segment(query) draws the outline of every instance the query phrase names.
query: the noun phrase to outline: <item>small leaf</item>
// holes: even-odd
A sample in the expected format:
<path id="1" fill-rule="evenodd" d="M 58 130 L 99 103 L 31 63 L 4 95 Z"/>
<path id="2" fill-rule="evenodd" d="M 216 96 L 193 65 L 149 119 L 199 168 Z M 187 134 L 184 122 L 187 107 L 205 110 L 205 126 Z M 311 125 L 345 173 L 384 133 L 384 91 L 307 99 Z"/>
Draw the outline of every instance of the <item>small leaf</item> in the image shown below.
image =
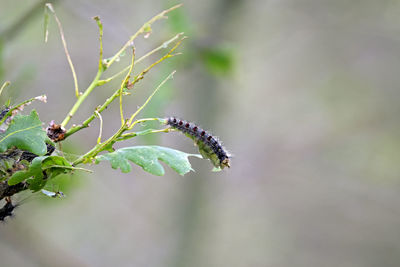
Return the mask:
<path id="1" fill-rule="evenodd" d="M 11 176 L 7 183 L 10 185 L 14 185 L 26 180 L 29 184 L 29 188 L 35 191 L 39 190 L 44 187 L 48 180 L 57 176 L 60 174 L 68 172 L 74 169 L 70 163 L 64 158 L 59 156 L 43 156 L 34 158 L 31 164 L 27 170 L 17 172 Z"/>
<path id="2" fill-rule="evenodd" d="M 157 146 L 137 146 L 133 147 L 129 147 L 120 149 L 108 154 L 102 155 L 96 157 L 96 163 L 106 160 L 110 161 L 112 168 L 116 169 L 120 168 L 122 172 L 127 173 L 131 171 L 131 166 L 129 162 L 130 161 L 142 167 L 146 171 L 152 174 L 160 176 L 164 175 L 165 171 L 161 164 L 160 165 L 159 160 L 164 162 L 179 174 L 183 175 L 192 170 L 191 165 L 188 159 L 189 156 L 201 157 L 200 155 L 188 154 L 180 151 L 165 147 Z"/>
<path id="3" fill-rule="evenodd" d="M 31 164 L 27 170 L 17 172 L 11 176 L 7 183 L 10 185 L 14 185 L 19 183 L 31 177 L 37 182 L 39 182 L 39 180 L 43 180 L 44 175 L 41 167 L 42 161 L 47 157 L 43 156 L 42 157 L 38 157 L 34 158 Z"/>
<path id="4" fill-rule="evenodd" d="M 49 175 L 49 178 L 52 178 L 58 175 L 69 171 L 73 168 L 71 164 L 64 158 L 60 156 L 50 156 L 43 160 L 42 165 L 42 170 L 46 170 Z"/>
<path id="5" fill-rule="evenodd" d="M 145 33 L 144 38 L 148 38 L 152 32 L 151 24 L 149 23 L 148 23 L 144 25 L 143 32 Z"/>
<path id="6" fill-rule="evenodd" d="M 31 152 L 37 155 L 42 155 L 46 154 L 47 150 L 46 144 L 45 142 L 47 138 L 46 132 L 42 128 L 42 123 L 40 120 L 36 111 L 33 109 L 30 115 L 18 115 L 14 118 L 5 132 L 0 134 L 0 152 L 3 152 L 10 148 L 14 146 L 20 149 Z"/>

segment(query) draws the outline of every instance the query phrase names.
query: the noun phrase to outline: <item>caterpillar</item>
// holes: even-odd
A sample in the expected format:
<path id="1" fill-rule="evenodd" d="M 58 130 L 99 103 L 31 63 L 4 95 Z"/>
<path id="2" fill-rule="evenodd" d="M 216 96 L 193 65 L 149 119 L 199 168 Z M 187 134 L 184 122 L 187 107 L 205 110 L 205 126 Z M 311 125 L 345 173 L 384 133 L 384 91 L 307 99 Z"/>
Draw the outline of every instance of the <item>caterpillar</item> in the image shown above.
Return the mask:
<path id="1" fill-rule="evenodd" d="M 5 218 L 13 216 L 13 213 L 14 209 L 19 205 L 13 205 L 11 199 L 8 197 L 7 196 L 5 205 L 1 208 L 0 209 L 0 221 L 4 221 L 5 219 Z"/>
<path id="2" fill-rule="evenodd" d="M 169 117 L 165 119 L 167 125 L 174 129 L 178 130 L 193 140 L 198 147 L 201 155 L 205 158 L 210 160 L 214 166 L 218 169 L 222 169 L 226 167 L 230 168 L 230 155 L 222 145 L 220 141 L 215 137 L 195 124 L 194 123 L 179 119 L 175 117 Z"/>

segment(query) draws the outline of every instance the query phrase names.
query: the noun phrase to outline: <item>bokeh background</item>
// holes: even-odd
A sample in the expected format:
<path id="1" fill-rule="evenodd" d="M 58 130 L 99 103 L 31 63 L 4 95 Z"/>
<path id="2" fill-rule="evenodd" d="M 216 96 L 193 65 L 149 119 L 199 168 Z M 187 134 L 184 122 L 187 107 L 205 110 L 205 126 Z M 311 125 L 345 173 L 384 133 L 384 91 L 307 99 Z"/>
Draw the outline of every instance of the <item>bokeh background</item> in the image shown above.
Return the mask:
<path id="1" fill-rule="evenodd" d="M 209 162 L 196 159 L 191 160 L 196 171 L 181 177 L 169 169 L 164 177 L 151 176 L 135 166 L 129 175 L 110 168 L 108 162 L 89 167 L 96 172 L 65 177 L 63 189 L 68 198 L 57 200 L 22 193 L 14 199 L 22 202 L 13 218 L 0 225 L 0 266 L 241 266 L 246 267 L 285 266 L 400 266 L 400 131 L 399 122 L 400 2 L 393 0 L 375 1 L 313 0 L 205 1 L 183 0 L 184 6 L 170 15 L 170 19 L 156 23 L 149 38 L 135 41 L 137 55 L 142 55 L 178 32 L 184 31 L 189 38 L 180 50 L 184 54 L 152 70 L 125 103 L 126 113 L 134 112 L 161 79 L 174 69 L 178 71 L 174 78 L 156 97 L 142 116 L 161 116 L 174 115 L 194 121 L 218 134 L 234 155 L 231 169 L 213 174 Z M 52 120 L 61 121 L 74 102 L 73 81 L 54 21 L 50 19 L 50 38 L 48 43 L 43 43 L 43 2 L 30 0 L 0 0 L 0 81 L 9 80 L 13 83 L 2 95 L 3 104 L 9 97 L 15 102 L 44 93 L 48 96 L 48 104 L 32 104 L 46 124 Z M 77 71 L 81 91 L 89 84 L 96 72 L 98 51 L 98 31 L 92 16 L 99 15 L 103 20 L 105 56 L 111 56 L 148 18 L 176 3 L 169 1 L 125 1 L 54 1 L 57 13 L 63 25 L 69 49 Z M 190 140 L 176 133 L 134 139 L 122 145 L 160 144 L 190 152 L 196 151 Z M 63 144 L 63 150 L 73 154 L 83 153 L 95 145 L 99 125 L 96 120 L 91 127 L 73 136 Z M 72 122 L 78 124 L 119 85 L 119 81 L 97 89 Z M 113 104 L 103 115 L 105 123 L 104 136 L 110 136 L 119 126 L 118 104 Z M 116 73 L 129 61 L 129 53 L 105 75 Z M 156 55 L 137 68 L 136 72 L 156 59 Z"/>

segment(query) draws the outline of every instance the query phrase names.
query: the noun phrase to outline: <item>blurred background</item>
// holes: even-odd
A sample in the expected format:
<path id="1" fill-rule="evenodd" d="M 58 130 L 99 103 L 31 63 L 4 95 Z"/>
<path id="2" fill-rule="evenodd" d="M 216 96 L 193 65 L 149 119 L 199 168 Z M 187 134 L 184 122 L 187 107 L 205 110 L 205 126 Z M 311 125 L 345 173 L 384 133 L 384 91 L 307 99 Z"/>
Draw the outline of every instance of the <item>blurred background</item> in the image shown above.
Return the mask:
<path id="1" fill-rule="evenodd" d="M 0 225 L 0 266 L 247 266 L 251 267 L 278 266 L 400 266 L 400 131 L 399 122 L 400 2 L 392 0 L 377 1 L 281 0 L 248 1 L 240 0 L 199 1 L 183 0 L 184 6 L 169 15 L 169 20 L 157 21 L 149 38 L 140 37 L 135 42 L 137 56 L 142 55 L 183 30 L 189 38 L 179 50 L 184 54 L 166 62 L 149 73 L 125 102 L 126 114 L 133 112 L 167 74 L 176 69 L 175 79 L 162 89 L 142 115 L 160 117 L 173 115 L 197 122 L 219 136 L 234 155 L 230 169 L 214 174 L 208 161 L 192 158 L 195 171 L 182 177 L 168 169 L 163 177 L 150 176 L 135 165 L 128 175 L 111 169 L 108 162 L 89 167 L 96 172 L 63 177 L 62 190 L 68 197 L 60 200 L 22 194 L 13 199 L 23 202 L 11 219 Z M 8 79 L 13 83 L 2 95 L 3 104 L 9 97 L 14 103 L 45 93 L 48 97 L 48 104 L 36 103 L 29 107 L 37 109 L 43 122 L 61 121 L 74 102 L 73 82 L 54 19 L 50 18 L 50 34 L 48 44 L 43 41 L 43 1 L 26 0 L 22 1 L 0 0 L 0 83 Z M 96 73 L 98 53 L 98 29 L 91 17 L 99 15 L 104 23 L 104 52 L 106 57 L 113 55 L 143 23 L 154 15 L 176 3 L 168 0 L 136 1 L 53 1 L 63 26 L 70 53 L 76 69 L 81 90 L 85 89 Z M 176 133 L 133 139 L 119 146 L 141 144 L 159 144 L 192 153 L 197 152 L 191 141 Z M 90 128 L 77 133 L 63 144 L 63 150 L 73 154 L 83 153 L 95 145 L 100 124 L 96 120 Z M 119 86 L 120 81 L 97 88 L 71 123 L 80 123 Z M 108 137 L 120 126 L 118 104 L 114 103 L 103 115 L 105 126 L 103 136 Z M 131 58 L 129 52 L 103 76 L 108 77 L 122 69 Z M 163 54 L 159 53 L 136 67 L 138 72 Z"/>

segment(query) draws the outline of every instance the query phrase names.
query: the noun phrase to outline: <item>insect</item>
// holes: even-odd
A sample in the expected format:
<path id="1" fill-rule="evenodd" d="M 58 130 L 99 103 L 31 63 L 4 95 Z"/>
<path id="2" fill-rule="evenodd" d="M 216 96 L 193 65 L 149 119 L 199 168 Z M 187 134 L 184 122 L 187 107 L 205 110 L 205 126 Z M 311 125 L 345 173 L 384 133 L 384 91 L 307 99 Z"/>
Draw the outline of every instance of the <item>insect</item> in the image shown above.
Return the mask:
<path id="1" fill-rule="evenodd" d="M 4 218 L 11 217 L 13 214 L 14 209 L 19 205 L 13 205 L 10 197 L 6 197 L 5 200 L 6 200 L 6 204 L 1 208 L 0 209 L 0 221 L 4 221 L 6 219 Z"/>
<path id="2" fill-rule="evenodd" d="M 64 198 L 65 196 L 65 194 L 63 192 L 59 191 L 54 192 L 43 189 L 40 191 L 47 196 L 49 197 L 56 198 Z"/>
<path id="3" fill-rule="evenodd" d="M 201 155 L 205 158 L 209 159 L 212 163 L 217 169 L 222 169 L 226 167 L 230 168 L 230 155 L 222 145 L 220 141 L 215 137 L 195 124 L 194 123 L 179 119 L 175 117 L 169 117 L 165 119 L 167 124 L 172 128 L 177 130 L 183 133 L 188 137 L 192 139 L 198 147 Z"/>

